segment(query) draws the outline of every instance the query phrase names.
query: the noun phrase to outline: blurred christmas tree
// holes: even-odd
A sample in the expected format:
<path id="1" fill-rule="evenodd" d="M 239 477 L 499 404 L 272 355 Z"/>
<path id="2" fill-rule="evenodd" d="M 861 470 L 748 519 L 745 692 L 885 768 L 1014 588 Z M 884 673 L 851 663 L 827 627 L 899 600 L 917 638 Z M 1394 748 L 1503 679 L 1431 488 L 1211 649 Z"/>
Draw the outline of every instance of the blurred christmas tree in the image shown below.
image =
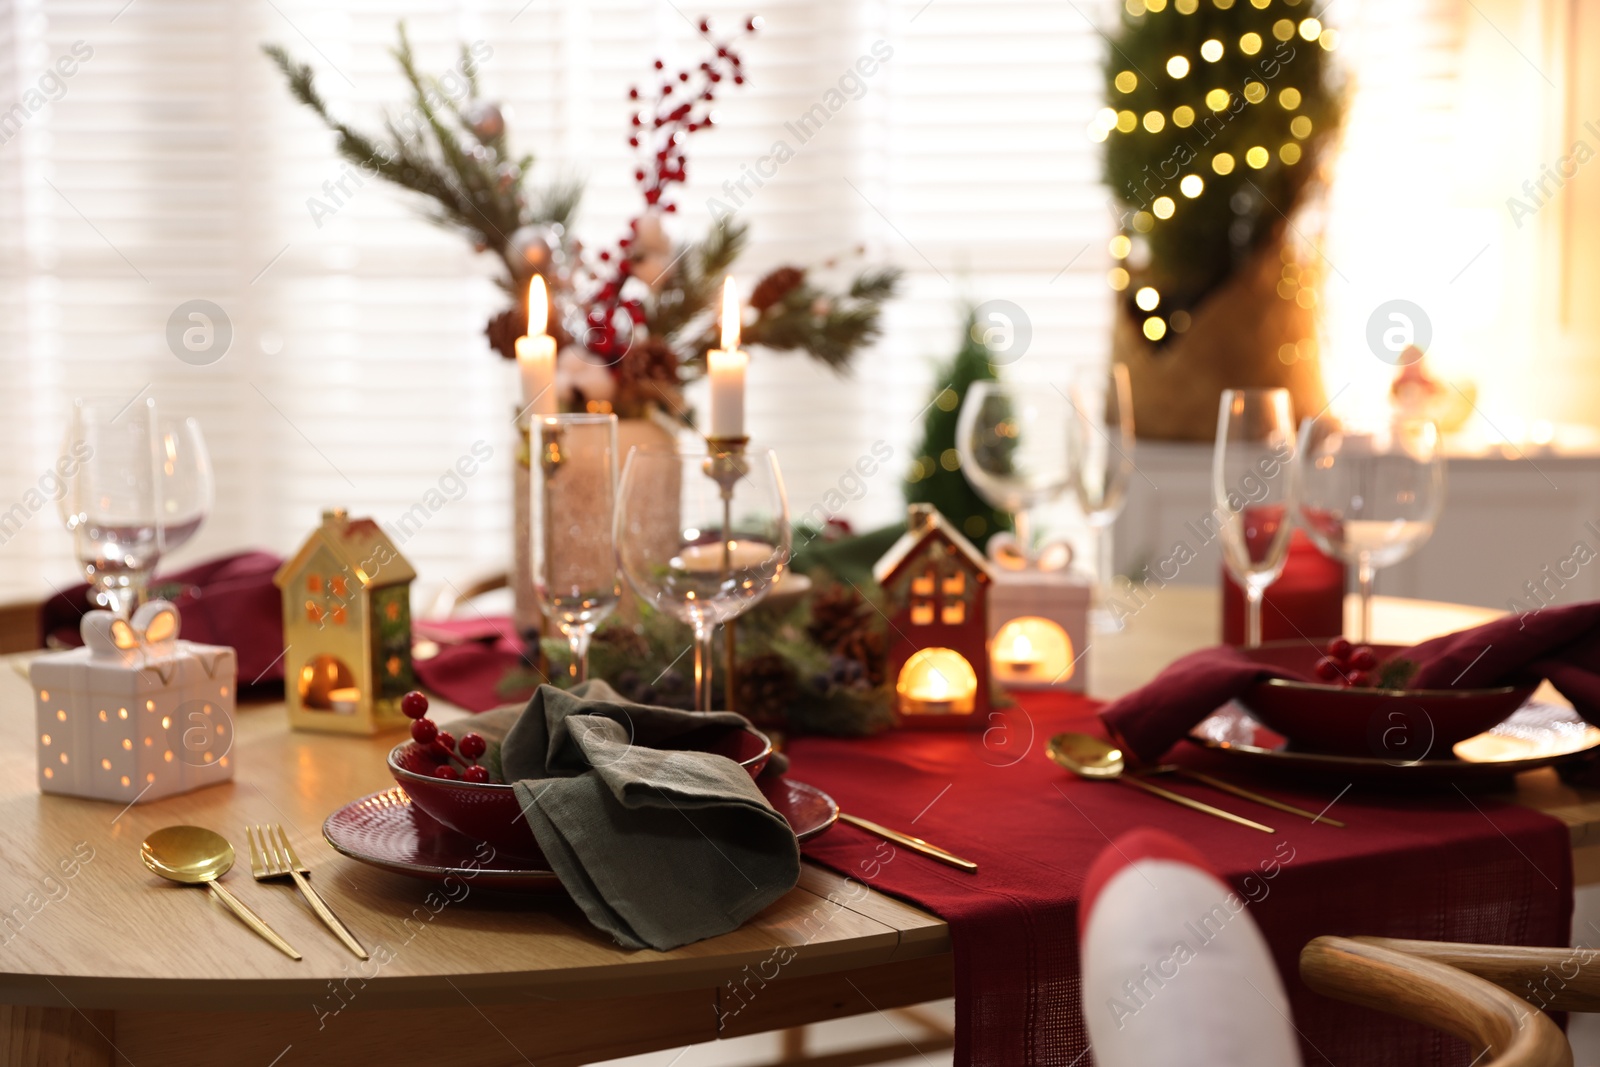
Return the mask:
<path id="1" fill-rule="evenodd" d="M 1159 344 L 1185 329 L 1196 306 L 1266 243 L 1277 240 L 1313 180 L 1320 157 L 1338 124 L 1340 105 L 1331 58 L 1338 34 L 1323 26 L 1309 0 L 1126 0 L 1119 28 L 1113 33 L 1105 69 L 1107 100 L 1088 131 L 1095 140 L 1106 141 L 1105 179 L 1123 206 L 1121 234 L 1112 242 L 1111 286 L 1124 293 L 1125 308 L 1150 342 Z"/>
<path id="2" fill-rule="evenodd" d="M 974 382 L 996 380 L 990 352 L 980 338 L 974 310 L 966 310 L 961 349 L 938 375 L 939 386 L 928 406 L 924 426 L 924 436 L 905 482 L 906 503 L 930 503 L 982 550 L 993 533 L 1010 528 L 1009 516 L 987 505 L 962 475 L 956 445 L 956 428 L 960 408 L 967 391 Z"/>

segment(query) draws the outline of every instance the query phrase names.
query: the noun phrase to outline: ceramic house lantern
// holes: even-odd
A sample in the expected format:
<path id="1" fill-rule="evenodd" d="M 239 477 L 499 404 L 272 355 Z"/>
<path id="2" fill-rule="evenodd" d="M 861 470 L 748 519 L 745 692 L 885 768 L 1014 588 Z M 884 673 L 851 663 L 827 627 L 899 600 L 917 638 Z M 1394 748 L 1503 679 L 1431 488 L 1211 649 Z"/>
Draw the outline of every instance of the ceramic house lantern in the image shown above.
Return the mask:
<path id="1" fill-rule="evenodd" d="M 991 702 L 987 614 L 991 572 L 981 553 L 928 504 L 910 505 L 907 532 L 875 566 L 874 576 L 887 597 L 891 639 L 887 674 L 896 686 L 896 715 L 903 726 L 985 729 Z"/>
<path id="2" fill-rule="evenodd" d="M 170 603 L 157 600 L 143 605 L 129 621 L 107 611 L 89 611 L 80 625 L 85 647 L 41 656 L 31 663 L 29 677 L 35 700 L 39 786 L 42 792 L 114 801 L 124 805 L 155 800 L 234 778 L 232 753 L 237 658 L 233 649 L 178 640 L 179 614 Z"/>
<path id="3" fill-rule="evenodd" d="M 411 654 L 410 585 L 416 573 L 381 528 L 371 519 L 350 519 L 342 508 L 324 512 L 322 522 L 293 557 L 282 565 L 273 579 L 282 593 L 285 641 L 285 695 L 292 728 L 369 735 L 407 722 L 399 710 L 400 697 L 415 686 Z"/>
<path id="4" fill-rule="evenodd" d="M 991 635 L 991 664 L 996 682 L 1005 687 L 1019 689 L 1057 689 L 1084 693 L 1087 688 L 1087 669 L 1082 654 L 1088 647 L 1088 617 L 1091 589 L 1064 566 L 1055 570 L 1041 569 L 1036 565 L 1018 569 L 995 568 L 989 592 L 988 622 Z"/>

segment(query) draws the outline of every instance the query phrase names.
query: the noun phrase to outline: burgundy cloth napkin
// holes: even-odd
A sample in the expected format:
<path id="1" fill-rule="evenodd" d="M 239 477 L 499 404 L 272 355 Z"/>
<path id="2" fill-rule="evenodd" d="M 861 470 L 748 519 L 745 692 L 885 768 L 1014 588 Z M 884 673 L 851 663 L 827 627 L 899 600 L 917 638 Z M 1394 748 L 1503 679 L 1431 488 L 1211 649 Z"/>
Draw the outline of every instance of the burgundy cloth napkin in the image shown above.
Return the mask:
<path id="1" fill-rule="evenodd" d="M 1471 629 L 1426 641 L 1398 655 L 1419 665 L 1410 687 L 1434 689 L 1483 688 L 1550 681 L 1586 719 L 1600 726 L 1600 602 L 1591 602 L 1508 616 Z M 1150 683 L 1116 701 L 1100 713 L 1102 721 L 1124 749 L 1142 763 L 1154 763 L 1198 723 L 1259 680 L 1276 677 L 1310 681 L 1305 676 L 1252 663 L 1240 650 L 1220 646 L 1192 653 L 1173 662 Z"/>
<path id="2" fill-rule="evenodd" d="M 1466 1045 L 1413 1024 L 1315 994 L 1298 978 L 1299 950 L 1315 935 L 1368 935 L 1498 944 L 1565 945 L 1570 931 L 1572 896 L 1571 840 L 1564 823 L 1531 809 L 1450 791 L 1395 797 L 1359 782 L 1262 787 L 1276 797 L 1348 822 L 1342 831 L 1226 797 L 1224 807 L 1266 820 L 1279 831 L 1269 837 L 1113 783 L 1085 781 L 1048 761 L 1042 748 L 1058 731 L 1094 732 L 1096 703 L 1071 694 L 1017 692 L 1017 707 L 997 714 L 982 731 L 898 731 L 867 739 L 792 738 L 790 775 L 829 792 L 845 810 L 925 838 L 979 864 L 976 873 L 961 872 L 842 824 L 802 846 L 806 856 L 874 889 L 911 901 L 948 921 L 953 944 L 957 1067 L 1088 1067 L 1076 918 L 1091 863 L 1110 841 L 1138 827 L 1159 827 L 1191 844 L 1235 890 L 1266 938 L 1289 997 L 1306 1067 L 1469 1067 Z M 1224 756 L 1195 749 L 1177 754 L 1183 764 L 1226 775 Z M 1208 802 L 1225 801 L 1206 789 L 1173 785 Z M 1212 916 L 1194 915 L 1199 940 Z M 1140 997 L 1160 1001 L 1161 990 L 1147 985 Z"/>
<path id="3" fill-rule="evenodd" d="M 281 596 L 272 579 L 282 561 L 280 557 L 266 551 L 248 551 L 208 561 L 182 571 L 155 577 L 151 590 L 174 603 L 181 616 L 180 638 L 200 643 L 223 645 L 236 649 L 240 685 L 282 681 L 284 645 Z M 82 644 L 79 628 L 83 613 L 91 608 L 88 585 L 78 585 L 51 597 L 41 608 L 41 635 L 70 647 Z"/>

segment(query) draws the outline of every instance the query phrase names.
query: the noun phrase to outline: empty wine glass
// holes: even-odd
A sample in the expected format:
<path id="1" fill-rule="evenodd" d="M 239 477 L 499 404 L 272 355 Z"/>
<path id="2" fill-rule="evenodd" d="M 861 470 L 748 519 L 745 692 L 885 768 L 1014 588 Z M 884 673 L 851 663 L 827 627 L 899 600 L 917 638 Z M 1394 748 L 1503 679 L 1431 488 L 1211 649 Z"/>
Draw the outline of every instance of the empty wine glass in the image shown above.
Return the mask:
<path id="1" fill-rule="evenodd" d="M 1080 509 L 1096 538 L 1097 584 L 1102 605 L 1109 599 L 1114 578 L 1112 533 L 1114 524 L 1125 503 L 1128 483 L 1134 470 L 1133 455 L 1135 434 L 1130 382 L 1126 366 L 1114 363 L 1108 370 L 1085 371 L 1075 376 L 1068 390 L 1072 408 L 1068 441 L 1070 478 Z M 1119 629 L 1111 613 L 1102 607 L 1095 612 L 1098 629 Z"/>
<path id="2" fill-rule="evenodd" d="M 614 536 L 617 469 L 617 420 L 613 414 L 573 414 L 534 417 L 530 429 L 531 456 L 537 461 L 531 486 L 532 577 L 541 608 L 568 640 L 571 653 L 570 676 L 575 683 L 587 680 L 589 643 L 597 627 L 614 609 L 620 597 Z"/>
<path id="3" fill-rule="evenodd" d="M 993 507 L 1011 513 L 1015 545 L 1025 559 L 1031 556 L 1032 534 L 1029 510 L 1058 497 L 1069 484 L 1068 430 L 1072 404 L 1057 390 L 986 381 L 973 383 L 967 390 L 957 421 L 956 448 L 964 476 L 981 498 Z"/>
<path id="4" fill-rule="evenodd" d="M 1225 565 L 1245 591 L 1247 603 L 1247 646 L 1254 647 L 1261 643 L 1261 615 L 1265 589 L 1280 577 L 1287 557 L 1296 487 L 1295 440 L 1288 390 L 1276 389 L 1232 389 L 1222 392 L 1213 460 L 1213 493 Z"/>
<path id="5" fill-rule="evenodd" d="M 1430 538 L 1444 503 L 1445 476 L 1438 429 L 1430 420 L 1400 418 L 1371 429 L 1346 426 L 1330 415 L 1304 421 L 1299 437 L 1301 497 L 1299 508 L 1301 520 L 1313 542 L 1325 552 L 1356 567 L 1360 593 L 1359 640 L 1365 642 L 1371 637 L 1371 602 L 1376 569 L 1392 565 L 1408 557 Z"/>
<path id="6" fill-rule="evenodd" d="M 160 482 L 162 555 L 169 555 L 192 538 L 206 519 L 214 503 L 214 478 L 208 451 L 198 423 L 193 417 L 162 416 L 158 422 L 157 459 L 161 475 Z"/>
<path id="7" fill-rule="evenodd" d="M 57 506 L 97 602 L 127 618 L 143 596 L 162 549 L 162 470 L 158 460 L 159 420 L 154 400 L 118 401 L 76 400 L 63 452 L 76 460 Z"/>
<path id="8" fill-rule="evenodd" d="M 775 453 L 764 448 L 746 453 L 633 448 L 628 457 L 619 486 L 615 541 L 618 559 L 629 584 L 644 602 L 692 626 L 695 636 L 696 707 L 703 712 L 712 709 L 712 644 L 716 625 L 737 617 L 764 597 L 778 579 L 789 558 L 791 535 L 786 496 Z"/>

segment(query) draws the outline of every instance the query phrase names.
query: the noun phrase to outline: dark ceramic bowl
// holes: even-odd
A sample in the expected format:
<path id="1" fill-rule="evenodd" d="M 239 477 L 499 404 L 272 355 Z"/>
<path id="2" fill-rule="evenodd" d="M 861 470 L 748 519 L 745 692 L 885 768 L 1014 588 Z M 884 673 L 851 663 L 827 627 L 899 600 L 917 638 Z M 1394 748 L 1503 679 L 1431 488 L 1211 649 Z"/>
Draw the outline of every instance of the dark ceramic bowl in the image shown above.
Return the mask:
<path id="1" fill-rule="evenodd" d="M 1256 683 L 1237 699 L 1251 717 L 1290 740 L 1301 751 L 1411 761 L 1448 754 L 1455 743 L 1480 734 L 1504 720 L 1530 697 L 1536 686 L 1449 690 L 1409 690 L 1342 687 L 1324 683 L 1271 679 Z M 1243 650 L 1253 661 L 1310 676 L 1323 651 L 1302 639 L 1267 643 L 1256 649 Z M 1370 645 L 1382 663 L 1405 651 L 1402 646 Z"/>
<path id="2" fill-rule="evenodd" d="M 436 760 L 410 740 L 392 749 L 387 759 L 392 776 L 421 810 L 446 827 L 512 855 L 542 860 L 542 855 L 510 784 L 474 783 L 433 777 Z M 700 751 L 721 755 L 742 765 L 753 779 L 760 775 L 773 751 L 770 739 L 755 729 L 717 726 L 694 730 L 677 738 L 673 750 Z"/>

